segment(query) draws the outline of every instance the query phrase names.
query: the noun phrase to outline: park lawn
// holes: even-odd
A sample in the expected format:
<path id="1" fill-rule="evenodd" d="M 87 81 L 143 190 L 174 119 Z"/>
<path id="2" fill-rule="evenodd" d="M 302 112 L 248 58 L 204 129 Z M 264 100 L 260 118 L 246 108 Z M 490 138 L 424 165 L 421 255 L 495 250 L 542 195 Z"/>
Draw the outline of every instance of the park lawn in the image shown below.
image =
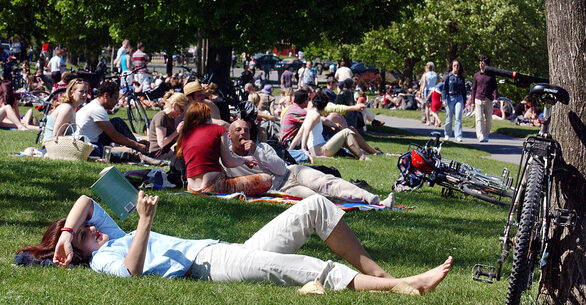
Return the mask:
<path id="1" fill-rule="evenodd" d="M 510 136 L 512 137 L 525 138 L 532 135 L 537 135 L 540 129 L 536 127 L 522 126 L 517 125 L 507 120 L 492 120 L 491 129 L 491 133 L 498 133 Z M 380 109 L 370 109 L 375 114 L 386 115 L 386 116 L 421 120 L 421 112 L 418 110 L 402 110 Z M 464 127 L 475 128 L 475 122 L 474 117 L 463 117 L 462 123 Z M 439 114 L 443 126 L 446 120 L 446 113 L 443 109 Z"/>
<path id="2" fill-rule="evenodd" d="M 371 212 L 350 212 L 344 217 L 372 257 L 393 276 L 402 277 L 425 271 L 441 263 L 451 254 L 454 258 L 453 268 L 447 278 L 429 295 L 418 297 L 381 293 L 342 291 L 328 291 L 326 296 L 302 296 L 295 293 L 299 287 L 282 287 L 268 283 L 213 283 L 183 279 L 167 279 L 149 276 L 138 278 L 118 278 L 96 273 L 86 268 L 67 269 L 14 266 L 14 254 L 20 246 L 38 243 L 48 223 L 66 215 L 74 201 L 82 194 L 95 196 L 89 188 L 103 168 L 111 164 L 58 161 L 10 156 L 34 144 L 35 131 L 0 131 L 0 235 L 3 241 L 0 251 L 0 294 L 3 304 L 49 304 L 60 303 L 101 304 L 169 304 L 186 303 L 209 304 L 243 303 L 258 304 L 377 304 L 394 302 L 400 304 L 503 304 L 511 262 L 505 262 L 503 280 L 494 284 L 485 284 L 471 280 L 472 267 L 478 263 L 494 265 L 500 250 L 499 239 L 508 209 L 468 197 L 446 198 L 440 196 L 440 188 L 423 187 L 413 193 L 396 193 L 396 205 L 417 206 L 414 210 Z M 161 197 L 152 230 L 184 238 L 215 238 L 231 242 L 243 242 L 264 224 L 286 209 L 285 205 L 266 203 L 249 204 L 238 201 L 195 197 L 167 191 L 152 191 Z M 373 192 L 383 196 L 387 195 L 399 174 L 396 165 L 397 157 L 373 156 L 371 162 L 345 158 L 317 159 L 317 163 L 337 167 L 345 179 L 365 179 L 373 188 Z M 508 164 L 484 158 L 487 154 L 478 150 L 454 143 L 446 143 L 442 151 L 445 157 L 469 163 L 497 176 Z M 426 138 L 412 136 L 388 127 L 381 127 L 394 135 L 389 138 L 367 137 L 368 142 L 386 152 L 403 153 L 411 142 L 424 143 Z M 315 256 L 325 260 L 342 261 L 333 253 L 315 235 L 298 253 Z M 125 231 L 134 231 L 138 218 L 135 212 L 125 222 L 118 222 Z M 142 167 L 136 165 L 116 164 L 122 172 Z"/>

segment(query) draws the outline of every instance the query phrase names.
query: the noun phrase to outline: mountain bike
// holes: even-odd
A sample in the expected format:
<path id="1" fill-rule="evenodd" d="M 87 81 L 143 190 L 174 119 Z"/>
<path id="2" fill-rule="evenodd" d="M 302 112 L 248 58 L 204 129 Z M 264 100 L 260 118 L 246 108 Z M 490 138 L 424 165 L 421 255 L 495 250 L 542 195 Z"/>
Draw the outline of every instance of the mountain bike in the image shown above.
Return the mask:
<path id="1" fill-rule="evenodd" d="M 519 304 L 522 293 L 531 288 L 536 265 L 542 268 L 546 265 L 550 243 L 549 229 L 552 224 L 557 226 L 570 227 L 575 226 L 576 212 L 557 208 L 555 212 L 550 211 L 552 180 L 553 174 L 561 169 L 556 166 L 561 154 L 561 146 L 549 133 L 550 128 L 551 106 L 558 102 L 565 104 L 569 103 L 569 93 L 562 88 L 548 84 L 547 79 L 523 75 L 512 71 L 503 70 L 487 66 L 484 73 L 513 79 L 513 84 L 522 87 L 527 87 L 534 83 L 528 94 L 543 103 L 543 116 L 540 120 L 541 128 L 537 136 L 528 137 L 523 144 L 523 151 L 517 174 L 516 186 L 506 223 L 503 235 L 500 239 L 501 247 L 501 254 L 496 266 L 476 265 L 473 270 L 473 279 L 489 282 L 501 279 L 502 264 L 513 248 L 513 260 L 506 300 L 506 304 Z"/>
<path id="2" fill-rule="evenodd" d="M 131 82 L 129 85 L 128 81 L 137 71 L 145 67 L 139 67 L 126 74 L 122 74 L 120 77 L 121 87 L 123 94 L 120 98 L 121 100 L 126 102 L 127 110 L 127 116 L 130 127 L 133 133 L 140 133 L 147 134 L 149 129 L 149 119 L 147 115 L 146 111 L 142 103 L 136 96 Z"/>
<path id="3" fill-rule="evenodd" d="M 39 129 L 35 140 L 35 144 L 39 143 L 40 138 L 44 131 L 44 129 L 47 123 L 47 118 L 52 107 L 53 98 L 57 95 L 64 93 L 67 90 L 64 88 L 60 89 L 58 89 L 47 96 L 43 99 L 41 101 L 40 107 L 36 109 L 42 112 L 43 116 L 42 117 L 39 121 Z"/>
<path id="4" fill-rule="evenodd" d="M 505 168 L 500 177 L 482 173 L 482 170 L 473 167 L 468 164 L 453 160 L 442 158 L 441 154 L 442 144 L 439 140 L 440 136 L 440 132 L 432 132 L 433 139 L 428 140 L 423 148 L 417 144 L 410 144 L 418 147 L 414 149 L 409 148 L 407 152 L 399 157 L 397 165 L 402 176 L 400 180 L 414 191 L 419 188 L 426 182 L 430 186 L 439 185 L 443 187 L 442 192 L 442 196 L 449 197 L 454 196 L 454 190 L 488 202 L 500 205 L 508 205 L 508 202 L 513 195 L 512 183 L 512 179 L 509 175 L 509 170 Z"/>

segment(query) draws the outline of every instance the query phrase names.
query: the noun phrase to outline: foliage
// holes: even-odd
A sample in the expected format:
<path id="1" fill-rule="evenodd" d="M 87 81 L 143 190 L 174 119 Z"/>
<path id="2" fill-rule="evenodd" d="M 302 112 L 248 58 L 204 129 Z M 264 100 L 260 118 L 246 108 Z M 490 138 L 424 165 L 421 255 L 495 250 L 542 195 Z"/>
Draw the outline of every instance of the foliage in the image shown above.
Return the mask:
<path id="1" fill-rule="evenodd" d="M 419 4 L 412 4 L 403 11 L 401 19 L 365 33 L 362 42 L 354 47 L 353 58 L 377 63 L 382 69 L 409 69 L 411 64 L 415 66 L 415 71 L 422 71 L 427 61 L 435 61 L 437 72 L 443 72 L 452 59 L 459 58 L 469 78 L 478 68 L 477 64 L 479 55 L 488 55 L 492 60 L 491 65 L 532 75 L 548 75 L 544 4 L 544 0 L 536 1 L 526 0 L 520 1 L 508 0 L 468 1 L 426 0 Z M 523 96 L 518 91 L 507 88 L 503 90 L 506 95 L 520 100 Z M 407 62 L 414 58 L 415 63 Z"/>

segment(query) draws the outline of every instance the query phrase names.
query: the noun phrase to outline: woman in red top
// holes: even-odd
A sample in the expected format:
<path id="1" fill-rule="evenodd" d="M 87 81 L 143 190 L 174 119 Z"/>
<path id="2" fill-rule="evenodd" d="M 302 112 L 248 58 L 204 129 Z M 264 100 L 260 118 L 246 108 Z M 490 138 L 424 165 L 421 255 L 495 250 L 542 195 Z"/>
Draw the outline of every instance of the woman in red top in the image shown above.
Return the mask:
<path id="1" fill-rule="evenodd" d="M 257 174 L 232 178 L 228 178 L 224 172 L 220 163 L 220 158 L 223 165 L 229 168 L 235 167 L 245 164 L 250 167 L 257 165 L 257 161 L 251 156 L 233 156 L 230 152 L 225 128 L 219 125 L 212 124 L 209 106 L 202 103 L 192 103 L 185 114 L 183 127 L 178 137 L 177 144 L 177 156 L 184 156 L 188 181 L 188 191 L 193 192 L 203 192 L 226 193 L 244 192 L 245 195 L 257 195 L 262 194 L 269 190 L 272 184 L 272 177 L 267 174 Z"/>

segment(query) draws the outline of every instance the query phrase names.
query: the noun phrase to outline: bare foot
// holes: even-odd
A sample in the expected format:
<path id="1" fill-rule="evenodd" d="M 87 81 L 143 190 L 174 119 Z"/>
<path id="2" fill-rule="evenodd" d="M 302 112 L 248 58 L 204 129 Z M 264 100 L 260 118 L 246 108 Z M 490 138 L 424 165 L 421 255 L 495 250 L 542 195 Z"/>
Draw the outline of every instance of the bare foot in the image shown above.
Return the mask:
<path id="1" fill-rule="evenodd" d="M 387 208 L 392 210 L 394 206 L 394 194 L 391 192 L 386 199 L 380 202 L 380 204 L 385 206 Z"/>
<path id="2" fill-rule="evenodd" d="M 447 260 L 443 264 L 436 267 L 421 274 L 420 274 L 406 278 L 403 280 L 415 289 L 419 290 L 422 295 L 433 291 L 438 284 L 444 279 L 450 270 L 453 259 L 450 255 Z"/>
<path id="3" fill-rule="evenodd" d="M 366 161 L 370 161 L 372 160 L 364 155 L 361 155 L 359 159 L 359 160 Z"/>

